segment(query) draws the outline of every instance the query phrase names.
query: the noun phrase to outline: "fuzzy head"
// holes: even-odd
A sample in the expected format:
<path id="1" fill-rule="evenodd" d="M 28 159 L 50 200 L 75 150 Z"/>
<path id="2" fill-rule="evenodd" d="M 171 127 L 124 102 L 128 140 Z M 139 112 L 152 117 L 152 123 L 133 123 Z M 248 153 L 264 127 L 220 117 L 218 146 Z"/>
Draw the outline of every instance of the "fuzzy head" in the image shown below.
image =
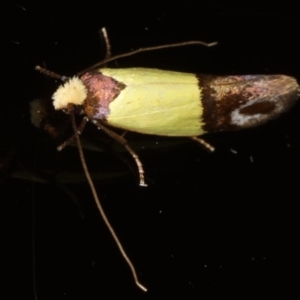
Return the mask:
<path id="1" fill-rule="evenodd" d="M 81 105 L 82 105 L 87 95 L 87 90 L 82 81 L 77 77 L 74 77 L 70 79 L 65 83 L 61 85 L 60 86 L 52 96 L 54 108 L 57 110 L 66 109 L 68 104 Z"/>

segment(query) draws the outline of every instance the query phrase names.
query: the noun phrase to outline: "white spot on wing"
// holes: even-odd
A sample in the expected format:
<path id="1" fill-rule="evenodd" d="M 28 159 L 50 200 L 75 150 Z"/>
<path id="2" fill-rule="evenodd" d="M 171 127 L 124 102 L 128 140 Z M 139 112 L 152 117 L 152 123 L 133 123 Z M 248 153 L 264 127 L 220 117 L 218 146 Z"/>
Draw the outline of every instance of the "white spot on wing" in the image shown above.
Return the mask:
<path id="1" fill-rule="evenodd" d="M 240 113 L 239 110 L 239 108 L 231 113 L 232 121 L 233 124 L 237 125 L 242 127 L 251 122 L 257 120 L 255 119 L 260 120 L 262 115 L 261 114 L 257 114 L 248 116 L 245 115 Z"/>
<path id="2" fill-rule="evenodd" d="M 247 115 L 240 113 L 241 110 L 245 108 L 254 104 L 254 103 L 258 101 L 255 99 L 250 101 L 249 101 L 244 105 L 243 105 L 237 109 L 234 110 L 231 114 L 231 120 L 233 124 L 243 127 L 251 122 L 259 121 L 261 119 L 262 115 L 263 114 L 257 114 Z"/>

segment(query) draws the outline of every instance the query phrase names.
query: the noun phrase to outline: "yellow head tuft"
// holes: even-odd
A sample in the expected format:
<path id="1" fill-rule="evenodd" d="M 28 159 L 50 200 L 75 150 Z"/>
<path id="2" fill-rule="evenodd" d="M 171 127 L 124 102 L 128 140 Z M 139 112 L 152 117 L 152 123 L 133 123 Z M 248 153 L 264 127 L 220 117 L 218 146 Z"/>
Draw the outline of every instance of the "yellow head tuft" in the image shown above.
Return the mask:
<path id="1" fill-rule="evenodd" d="M 52 96 L 54 108 L 57 110 L 60 110 L 66 108 L 68 104 L 81 105 L 82 105 L 87 95 L 87 90 L 82 81 L 77 77 L 74 77 L 70 79 L 65 83 L 61 85 L 60 86 Z"/>

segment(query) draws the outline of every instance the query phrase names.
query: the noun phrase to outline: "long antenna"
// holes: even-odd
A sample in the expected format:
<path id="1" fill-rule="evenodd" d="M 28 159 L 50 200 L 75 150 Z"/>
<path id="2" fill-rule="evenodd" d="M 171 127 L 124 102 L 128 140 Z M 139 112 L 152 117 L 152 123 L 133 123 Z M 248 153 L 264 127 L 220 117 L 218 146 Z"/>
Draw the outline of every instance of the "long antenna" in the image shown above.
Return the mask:
<path id="1" fill-rule="evenodd" d="M 90 70 L 104 65 L 108 63 L 109 62 L 116 60 L 120 58 L 128 57 L 139 53 L 151 51 L 171 48 L 187 46 L 192 45 L 201 45 L 207 47 L 212 47 L 218 44 L 218 42 L 214 42 L 208 43 L 201 41 L 198 40 L 194 41 L 189 41 L 169 44 L 149 47 L 141 48 L 121 54 L 113 56 L 110 56 L 111 52 L 111 48 L 107 33 L 105 28 L 102 28 L 101 31 L 106 43 L 106 50 L 107 48 L 105 59 L 93 65 L 78 73 L 79 76 L 85 73 Z"/>
<path id="2" fill-rule="evenodd" d="M 106 215 L 99 199 L 94 185 L 89 172 L 84 156 L 77 128 L 73 111 L 71 111 L 70 114 L 71 119 L 78 150 L 83 169 L 91 190 L 96 204 L 99 211 L 106 225 L 110 232 L 120 251 L 123 257 L 127 263 L 130 268 L 135 282 L 138 287 L 145 292 L 147 291 L 147 288 L 145 287 L 139 282 L 135 268 L 133 264 L 127 255 L 118 237 L 108 219 Z"/>

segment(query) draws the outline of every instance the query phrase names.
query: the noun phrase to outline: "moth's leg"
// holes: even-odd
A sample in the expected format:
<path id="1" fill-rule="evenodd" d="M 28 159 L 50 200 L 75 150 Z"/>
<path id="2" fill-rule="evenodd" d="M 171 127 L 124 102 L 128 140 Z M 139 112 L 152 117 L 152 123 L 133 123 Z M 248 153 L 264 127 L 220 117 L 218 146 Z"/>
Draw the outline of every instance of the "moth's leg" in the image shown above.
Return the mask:
<path id="1" fill-rule="evenodd" d="M 109 129 L 109 128 L 105 126 L 98 121 L 97 120 L 93 120 L 93 123 L 97 126 L 116 141 L 125 147 L 127 150 L 131 155 L 135 161 L 136 162 L 139 174 L 140 183 L 138 184 L 141 186 L 147 186 L 147 184 L 145 182 L 144 175 L 144 171 L 143 166 L 138 156 L 135 152 L 129 145 L 126 139 L 122 136 Z"/>
<path id="2" fill-rule="evenodd" d="M 72 136 L 60 145 L 57 148 L 58 151 L 61 151 L 62 150 L 71 143 L 75 140 L 75 132 Z M 84 117 L 81 122 L 79 126 L 78 125 L 77 130 L 78 134 L 81 134 L 83 131 L 87 122 L 88 122 L 88 118 L 86 117 Z"/>
<path id="3" fill-rule="evenodd" d="M 203 139 L 196 136 L 192 136 L 194 137 L 189 137 L 193 140 L 201 144 L 201 146 L 202 146 L 207 150 L 210 152 L 211 152 L 215 151 L 215 147 L 214 147 Z"/>
<path id="4" fill-rule="evenodd" d="M 49 70 L 42 67 L 38 65 L 34 68 L 38 71 L 45 75 L 53 78 L 58 79 L 64 82 L 66 82 L 69 78 L 66 76 L 61 75 Z"/>
<path id="5" fill-rule="evenodd" d="M 106 54 L 104 59 L 106 60 L 110 58 L 111 56 L 111 47 L 107 32 L 105 27 L 103 27 L 99 32 L 100 36 L 103 38 L 104 38 L 106 50 Z"/>

